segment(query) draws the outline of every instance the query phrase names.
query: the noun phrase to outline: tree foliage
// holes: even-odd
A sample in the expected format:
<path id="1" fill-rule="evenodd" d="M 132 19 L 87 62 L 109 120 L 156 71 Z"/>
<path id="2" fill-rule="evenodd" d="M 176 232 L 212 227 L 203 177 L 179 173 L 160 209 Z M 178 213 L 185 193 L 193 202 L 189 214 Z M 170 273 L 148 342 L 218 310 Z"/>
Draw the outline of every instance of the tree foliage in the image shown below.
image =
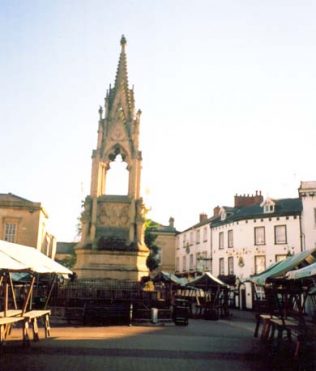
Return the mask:
<path id="1" fill-rule="evenodd" d="M 145 235 L 144 237 L 146 246 L 149 248 L 150 252 L 148 258 L 147 256 L 146 264 L 149 270 L 152 271 L 160 266 L 160 248 L 157 246 L 155 242 L 158 236 L 157 234 L 157 230 L 159 226 L 158 224 L 149 219 L 145 222 Z"/>

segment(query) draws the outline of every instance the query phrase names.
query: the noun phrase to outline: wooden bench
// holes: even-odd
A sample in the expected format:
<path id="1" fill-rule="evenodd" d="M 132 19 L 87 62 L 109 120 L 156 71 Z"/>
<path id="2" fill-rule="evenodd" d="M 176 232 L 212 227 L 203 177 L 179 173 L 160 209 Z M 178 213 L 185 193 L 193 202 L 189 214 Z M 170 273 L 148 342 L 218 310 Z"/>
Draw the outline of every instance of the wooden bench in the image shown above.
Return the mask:
<path id="1" fill-rule="evenodd" d="M 29 337 L 28 332 L 29 324 L 31 325 L 33 333 L 33 340 L 38 342 L 39 338 L 38 321 L 39 317 L 44 319 L 44 323 L 45 337 L 46 338 L 50 336 L 50 324 L 49 317 L 52 311 L 48 310 L 32 310 L 23 314 L 24 321 L 23 340 L 24 343 L 29 343 Z"/>
<path id="2" fill-rule="evenodd" d="M 14 309 L 8 309 L 8 310 L 0 312 L 0 318 L 5 318 L 3 317 L 9 318 L 14 317 L 21 316 L 22 312 L 22 310 Z M 3 336 L 7 337 L 10 334 L 12 327 L 13 324 L 19 321 L 16 321 L 9 323 L 5 326 L 4 325 L 5 331 L 5 335 Z"/>
<path id="3" fill-rule="evenodd" d="M 2 346 L 3 345 L 8 334 L 8 331 L 11 327 L 11 325 L 17 322 L 24 321 L 24 318 L 22 317 L 0 317 L 0 346 Z"/>
<path id="4" fill-rule="evenodd" d="M 10 309 L 6 311 L 1 311 L 0 314 L 0 318 L 3 317 L 11 317 L 20 316 L 22 314 L 22 310 L 14 309 Z"/>

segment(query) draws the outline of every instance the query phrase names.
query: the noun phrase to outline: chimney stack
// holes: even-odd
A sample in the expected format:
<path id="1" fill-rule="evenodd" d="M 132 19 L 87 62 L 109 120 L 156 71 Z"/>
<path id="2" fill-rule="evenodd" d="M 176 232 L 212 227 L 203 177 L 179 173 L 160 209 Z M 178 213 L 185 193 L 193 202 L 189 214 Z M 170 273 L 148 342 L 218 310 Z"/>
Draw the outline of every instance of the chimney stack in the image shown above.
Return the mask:
<path id="1" fill-rule="evenodd" d="M 199 217 L 200 224 L 202 222 L 203 222 L 207 221 L 208 217 L 207 214 L 203 213 L 201 213 Z"/>
<path id="2" fill-rule="evenodd" d="M 216 206 L 213 210 L 213 216 L 215 217 L 219 216 L 220 207 L 218 206 Z"/>
<path id="3" fill-rule="evenodd" d="M 261 191 L 257 191 L 257 189 L 255 195 L 248 195 L 250 194 L 244 195 L 235 195 L 234 200 L 235 207 L 239 208 L 247 206 L 258 205 L 260 205 L 263 201 L 263 197 L 261 193 Z"/>

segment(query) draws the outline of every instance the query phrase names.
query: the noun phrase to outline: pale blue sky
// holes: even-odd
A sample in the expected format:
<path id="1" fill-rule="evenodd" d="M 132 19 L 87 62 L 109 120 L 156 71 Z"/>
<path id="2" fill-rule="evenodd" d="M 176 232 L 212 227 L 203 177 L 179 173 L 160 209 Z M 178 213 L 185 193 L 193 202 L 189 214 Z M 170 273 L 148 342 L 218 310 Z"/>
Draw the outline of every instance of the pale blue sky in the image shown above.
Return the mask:
<path id="1" fill-rule="evenodd" d="M 316 111 L 315 105 L 316 85 L 316 2 L 312 0 L 247 0 L 210 0 L 68 1 L 0 0 L 0 63 L 1 193 L 11 192 L 34 201 L 42 202 L 50 217 L 50 228 L 59 240 L 72 240 L 75 236 L 81 201 L 90 191 L 91 153 L 96 144 L 98 108 L 103 101 L 108 85 L 114 81 L 120 49 L 119 41 L 122 34 L 126 35 L 129 81 L 135 88 L 136 107 L 143 111 L 141 123 L 141 148 L 143 152 L 142 194 L 151 210 L 149 216 L 166 225 L 170 216 L 174 216 L 176 227 L 181 230 L 197 222 L 200 211 L 210 214 L 216 205 L 232 205 L 235 193 L 253 193 L 258 190 L 271 197 L 296 197 L 300 180 L 316 180 L 315 163 Z"/>

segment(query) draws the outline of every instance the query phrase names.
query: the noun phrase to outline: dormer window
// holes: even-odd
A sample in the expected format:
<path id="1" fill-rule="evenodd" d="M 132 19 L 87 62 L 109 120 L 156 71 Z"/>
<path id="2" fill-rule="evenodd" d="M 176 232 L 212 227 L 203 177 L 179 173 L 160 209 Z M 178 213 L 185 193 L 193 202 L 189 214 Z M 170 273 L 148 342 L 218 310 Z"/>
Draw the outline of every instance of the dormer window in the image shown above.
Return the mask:
<path id="1" fill-rule="evenodd" d="M 219 212 L 220 218 L 221 221 L 227 220 L 226 219 L 228 215 L 226 209 L 223 207 L 221 207 Z"/>
<path id="2" fill-rule="evenodd" d="M 268 204 L 264 206 L 264 213 L 273 213 L 274 211 L 274 205 L 270 204 Z"/>
<path id="3" fill-rule="evenodd" d="M 276 212 L 275 211 L 275 202 L 271 199 L 269 198 L 267 199 L 263 202 L 262 202 L 260 206 L 263 207 L 263 210 L 265 214 L 272 213 Z"/>

